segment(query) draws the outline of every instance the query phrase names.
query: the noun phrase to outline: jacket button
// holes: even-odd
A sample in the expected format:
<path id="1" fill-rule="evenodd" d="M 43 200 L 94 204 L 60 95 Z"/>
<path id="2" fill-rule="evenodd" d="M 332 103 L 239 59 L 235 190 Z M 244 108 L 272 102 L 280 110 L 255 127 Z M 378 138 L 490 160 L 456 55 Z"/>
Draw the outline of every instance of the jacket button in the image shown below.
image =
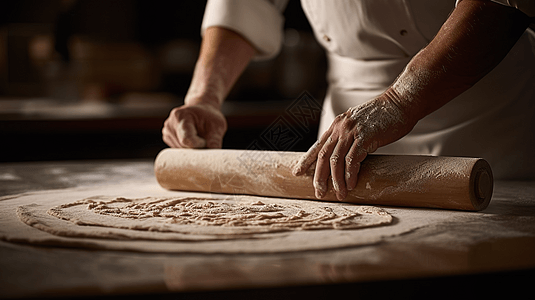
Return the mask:
<path id="1" fill-rule="evenodd" d="M 324 37 L 322 37 L 324 41 L 329 42 L 331 41 L 331 38 L 329 36 L 325 35 L 322 36 Z"/>

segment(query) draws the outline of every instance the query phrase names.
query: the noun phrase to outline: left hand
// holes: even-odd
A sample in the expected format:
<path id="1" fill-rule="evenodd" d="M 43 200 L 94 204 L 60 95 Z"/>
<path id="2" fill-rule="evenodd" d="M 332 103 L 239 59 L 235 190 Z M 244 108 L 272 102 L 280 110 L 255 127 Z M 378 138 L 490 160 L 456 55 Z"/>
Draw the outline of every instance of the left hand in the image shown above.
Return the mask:
<path id="1" fill-rule="evenodd" d="M 332 184 L 338 200 L 343 201 L 350 190 L 354 189 L 357 184 L 357 176 L 360 168 L 360 164 L 368 154 L 373 152 L 379 147 L 392 143 L 409 133 L 417 122 L 407 113 L 403 111 L 396 100 L 386 94 L 382 94 L 376 98 L 352 108 L 336 117 L 330 127 L 312 147 L 303 156 L 293 170 L 293 174 L 297 176 L 304 174 L 315 161 L 316 165 L 313 183 L 316 197 L 320 199 L 326 196 L 329 176 L 332 176 Z"/>

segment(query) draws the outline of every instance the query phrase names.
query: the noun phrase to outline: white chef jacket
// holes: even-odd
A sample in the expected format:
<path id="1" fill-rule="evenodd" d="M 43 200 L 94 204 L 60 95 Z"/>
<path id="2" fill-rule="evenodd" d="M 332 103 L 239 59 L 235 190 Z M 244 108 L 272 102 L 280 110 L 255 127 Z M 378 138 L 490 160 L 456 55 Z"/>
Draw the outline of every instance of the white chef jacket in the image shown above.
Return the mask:
<path id="1" fill-rule="evenodd" d="M 349 108 L 370 100 L 388 88 L 413 56 L 433 38 L 456 4 L 456 0 L 337 0 L 333 1 L 311 0 L 302 0 L 301 4 L 310 22 L 317 40 L 327 50 L 328 66 L 327 78 L 329 86 L 323 107 L 324 111 L 320 125 L 320 135 L 328 128 L 336 116 Z M 496 179 L 535 178 L 535 33 L 528 29 L 501 63 L 477 84 L 436 111 L 422 119 L 409 134 L 398 141 L 379 149 L 376 153 L 399 154 L 417 154 L 482 157 L 488 160 L 492 167 Z M 209 0 L 206 8 L 201 31 L 213 25 L 237 31 L 257 48 L 257 59 L 271 58 L 278 53 L 282 40 L 283 12 L 287 0 Z M 495 0 L 503 4 L 515 7 L 533 16 L 532 0 Z"/>

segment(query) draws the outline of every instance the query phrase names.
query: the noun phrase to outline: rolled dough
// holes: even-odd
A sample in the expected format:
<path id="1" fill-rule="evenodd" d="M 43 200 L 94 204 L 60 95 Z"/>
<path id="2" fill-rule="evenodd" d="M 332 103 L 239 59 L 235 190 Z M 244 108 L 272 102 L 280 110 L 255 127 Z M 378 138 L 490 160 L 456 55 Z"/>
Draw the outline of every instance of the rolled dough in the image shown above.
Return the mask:
<path id="1" fill-rule="evenodd" d="M 450 218 L 454 213 L 457 217 L 466 213 L 436 210 L 392 208 L 381 208 L 344 203 L 245 196 L 228 196 L 216 194 L 166 191 L 154 182 L 134 182 L 106 186 L 47 191 L 9 196 L 0 199 L 0 239 L 13 242 L 52 246 L 131 251 L 175 253 L 269 253 L 320 250 L 375 244 L 387 237 L 397 235 Z M 176 218 L 181 215 L 190 214 L 187 218 Z"/>
<path id="2" fill-rule="evenodd" d="M 69 222 L 56 222 L 54 226 L 44 226 L 40 220 L 43 216 L 35 205 L 20 206 L 17 211 L 20 219 L 26 224 L 56 235 L 76 237 L 164 240 L 198 240 L 256 238 L 261 234 L 304 230 L 355 229 L 390 224 L 393 218 L 381 208 L 366 206 L 348 205 L 310 201 L 283 200 L 246 196 L 238 196 L 231 199 L 219 199 L 194 197 L 162 198 L 152 197 L 132 199 L 121 197 L 114 198 L 104 197 L 93 197 L 53 207 L 46 212 L 50 215 Z M 126 229 L 120 233 L 110 231 L 106 228 Z"/>

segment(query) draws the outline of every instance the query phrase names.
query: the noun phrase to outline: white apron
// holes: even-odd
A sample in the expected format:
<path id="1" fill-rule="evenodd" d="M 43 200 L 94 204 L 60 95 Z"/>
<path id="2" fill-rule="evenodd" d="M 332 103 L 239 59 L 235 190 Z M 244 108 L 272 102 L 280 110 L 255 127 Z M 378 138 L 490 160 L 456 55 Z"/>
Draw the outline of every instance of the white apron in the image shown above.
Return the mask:
<path id="1" fill-rule="evenodd" d="M 456 1 L 419 0 L 391 1 L 387 0 L 329 1 L 302 0 L 302 5 L 310 21 L 317 39 L 327 50 L 329 68 L 327 76 L 329 87 L 324 104 L 324 114 L 320 126 L 320 135 L 329 128 L 335 116 L 382 93 L 396 78 L 413 55 L 426 45 L 446 19 Z M 390 154 L 419 154 L 484 157 L 492 165 L 495 178 L 535 178 L 535 68 L 535 39 L 532 31 L 527 31 L 504 60 L 496 68 L 473 87 L 418 123 L 412 132 L 397 142 L 378 149 L 377 153 Z M 434 7 L 426 7 L 425 2 L 432 3 Z"/>
<path id="2" fill-rule="evenodd" d="M 327 51 L 329 67 L 327 77 L 329 86 L 324 105 L 324 114 L 320 126 L 320 135 L 329 127 L 335 116 L 380 94 L 395 80 L 409 60 L 432 39 L 455 5 L 456 0 L 301 0 L 302 6 L 312 26 L 317 40 Z M 495 178 L 502 179 L 518 178 L 535 180 L 535 34 L 529 29 L 499 65 L 472 88 L 420 121 L 411 133 L 397 142 L 379 149 L 376 153 L 403 154 L 421 154 L 480 157 L 487 159 L 492 166 Z M 257 58 L 271 58 L 279 51 L 282 38 L 283 18 L 281 13 L 288 0 L 210 0 L 206 9 L 201 32 L 211 26 L 220 26 L 234 30 L 249 40 L 258 49 Z M 532 12 L 529 5 L 514 5 L 526 13 Z"/>

